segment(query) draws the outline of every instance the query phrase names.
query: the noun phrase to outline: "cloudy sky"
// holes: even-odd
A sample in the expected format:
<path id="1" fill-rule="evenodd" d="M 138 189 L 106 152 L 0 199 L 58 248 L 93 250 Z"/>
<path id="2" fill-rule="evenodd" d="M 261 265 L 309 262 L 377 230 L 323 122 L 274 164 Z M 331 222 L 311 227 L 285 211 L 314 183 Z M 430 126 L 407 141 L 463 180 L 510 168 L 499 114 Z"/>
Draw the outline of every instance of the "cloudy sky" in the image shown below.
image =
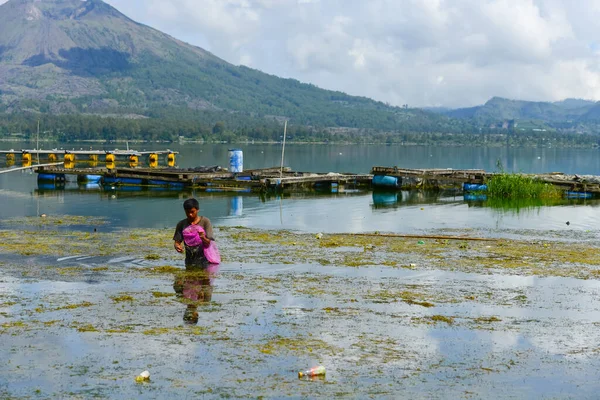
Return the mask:
<path id="1" fill-rule="evenodd" d="M 600 100 L 600 0 L 105 0 L 133 19 L 156 28 L 192 44 L 197 45 L 234 64 L 242 64 L 283 77 L 290 77 L 322 87 L 370 97 L 397 105 L 422 106 L 468 106 L 480 104 L 494 96 L 528 100 L 554 101 L 570 97 Z"/>

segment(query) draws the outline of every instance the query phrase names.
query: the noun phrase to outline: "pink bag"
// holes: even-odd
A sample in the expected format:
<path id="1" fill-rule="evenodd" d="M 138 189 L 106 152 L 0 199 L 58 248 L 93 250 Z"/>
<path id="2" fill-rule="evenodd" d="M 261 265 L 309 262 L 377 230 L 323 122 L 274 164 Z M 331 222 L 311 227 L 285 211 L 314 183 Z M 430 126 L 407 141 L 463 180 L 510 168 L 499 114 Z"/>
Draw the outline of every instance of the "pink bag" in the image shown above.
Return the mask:
<path id="1" fill-rule="evenodd" d="M 201 245 L 202 241 L 200 238 L 199 233 L 205 231 L 202 227 L 198 225 L 190 225 L 183 230 L 183 238 L 186 245 L 192 247 L 196 247 Z"/>
<path id="2" fill-rule="evenodd" d="M 201 233 L 205 233 L 204 229 L 198 225 L 191 225 L 183 230 L 183 235 L 184 241 L 187 246 L 194 247 L 198 246 L 203 245 L 202 241 L 199 234 Z M 215 242 L 211 240 L 210 245 L 204 248 L 204 254 L 209 263 L 215 264 L 219 264 L 221 261 L 221 257 Z"/>
<path id="3" fill-rule="evenodd" d="M 219 251 L 215 242 L 211 240 L 210 244 L 208 247 L 204 248 L 204 254 L 209 263 L 216 264 L 220 264 L 221 260 L 220 254 Z"/>

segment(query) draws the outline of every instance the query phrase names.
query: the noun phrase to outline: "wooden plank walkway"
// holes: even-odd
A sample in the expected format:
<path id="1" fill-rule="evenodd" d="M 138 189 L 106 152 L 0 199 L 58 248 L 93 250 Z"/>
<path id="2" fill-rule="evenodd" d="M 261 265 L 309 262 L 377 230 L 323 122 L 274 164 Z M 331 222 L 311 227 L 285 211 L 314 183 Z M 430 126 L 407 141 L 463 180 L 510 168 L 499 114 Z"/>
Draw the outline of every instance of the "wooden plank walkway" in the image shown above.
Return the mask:
<path id="1" fill-rule="evenodd" d="M 276 177 L 267 179 L 265 183 L 268 187 L 285 189 L 287 187 L 303 185 L 328 184 L 336 183 L 337 184 L 355 184 L 360 186 L 363 185 L 370 185 L 372 181 L 373 175 L 367 174 L 307 174 L 303 176 L 285 177 L 280 178 Z"/>
<path id="2" fill-rule="evenodd" d="M 448 169 L 407 169 L 395 167 L 373 167 L 371 171 L 372 175 L 382 175 L 400 178 L 401 182 L 400 187 L 404 189 L 425 188 L 436 188 L 455 187 L 464 183 L 477 184 L 482 184 L 499 173 L 490 173 L 480 169 L 466 169 L 462 170 Z M 586 176 L 564 174 L 559 172 L 550 172 L 552 173 L 534 174 L 522 174 L 524 175 L 555 186 L 565 191 L 591 193 L 596 194 L 600 194 L 600 176 L 584 175 Z"/>
<path id="3" fill-rule="evenodd" d="M 462 170 L 448 169 L 408 169 L 393 167 L 373 167 L 370 174 L 377 175 L 383 175 L 404 178 L 417 178 L 425 180 L 432 179 L 442 181 L 462 183 L 483 183 L 485 179 L 492 175 L 480 169 L 466 169 Z"/>
<path id="4" fill-rule="evenodd" d="M 248 170 L 241 173 L 233 173 L 221 170 L 203 172 L 196 169 L 167 169 L 145 168 L 88 168 L 76 169 L 39 167 L 34 170 L 45 179 L 50 179 L 54 176 L 60 176 L 63 181 L 65 176 L 72 175 L 83 181 L 91 176 L 101 176 L 101 182 L 111 186 L 164 186 L 175 185 L 188 188 L 211 190 L 222 190 L 281 191 L 298 189 L 305 190 L 327 185 L 334 187 L 338 185 L 346 185 L 354 187 L 370 187 L 373 175 L 367 174 L 339 174 L 335 173 L 321 174 L 294 172 L 289 169 L 271 168 Z"/>

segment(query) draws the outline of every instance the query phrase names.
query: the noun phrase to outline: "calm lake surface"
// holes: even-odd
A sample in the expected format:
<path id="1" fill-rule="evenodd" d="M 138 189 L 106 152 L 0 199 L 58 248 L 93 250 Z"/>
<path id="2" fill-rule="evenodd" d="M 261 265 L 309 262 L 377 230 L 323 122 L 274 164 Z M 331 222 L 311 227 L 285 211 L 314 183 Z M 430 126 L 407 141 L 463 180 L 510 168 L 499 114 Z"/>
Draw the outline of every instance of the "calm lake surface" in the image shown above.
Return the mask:
<path id="1" fill-rule="evenodd" d="M 0 219 L 38 215 L 42 213 L 54 215 L 79 215 L 109 218 L 113 227 L 171 227 L 183 216 L 180 203 L 192 194 L 200 199 L 203 214 L 212 219 L 215 225 L 240 225 L 260 228 L 285 229 L 313 232 L 368 232 L 375 231 L 405 233 L 424 231 L 471 228 L 494 231 L 511 230 L 596 230 L 599 225 L 598 200 L 566 200 L 550 205 L 531 205 L 505 209 L 491 208 L 486 202 L 466 198 L 461 195 L 430 193 L 373 193 L 369 192 L 309 195 L 297 195 L 281 198 L 274 196 L 262 198 L 254 194 L 235 195 L 220 193 L 132 190 L 104 191 L 97 187 L 82 187 L 73 182 L 68 184 L 64 190 L 49 190 L 38 187 L 36 175 L 29 172 L 17 172 L 0 175 Z M 598 150 L 585 149 L 488 148 L 366 145 L 290 145 L 286 147 L 284 164 L 298 171 L 368 173 L 372 166 L 397 166 L 407 168 L 440 168 L 497 170 L 499 160 L 507 171 L 533 173 L 558 171 L 568 173 L 600 175 L 600 159 Z M 201 144 L 137 144 L 130 147 L 140 150 L 163 150 L 167 148 L 180 152 L 176 163 L 182 168 L 217 165 L 227 167 L 229 145 Z M 281 161 L 281 145 L 256 144 L 236 146 L 243 150 L 245 169 L 279 166 Z M 44 143 L 41 148 L 89 148 L 90 144 L 66 144 Z M 1 142 L 0 149 L 19 149 L 35 146 L 25 143 Z M 108 146 L 93 145 L 94 149 L 124 147 L 120 144 Z"/>

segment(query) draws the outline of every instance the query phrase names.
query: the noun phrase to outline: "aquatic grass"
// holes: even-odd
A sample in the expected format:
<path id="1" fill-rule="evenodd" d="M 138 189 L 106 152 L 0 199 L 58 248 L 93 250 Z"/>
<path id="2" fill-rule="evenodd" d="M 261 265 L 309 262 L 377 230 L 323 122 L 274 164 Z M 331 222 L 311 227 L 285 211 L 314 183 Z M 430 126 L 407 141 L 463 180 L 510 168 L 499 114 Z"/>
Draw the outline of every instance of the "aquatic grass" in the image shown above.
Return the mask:
<path id="1" fill-rule="evenodd" d="M 540 181 L 528 175 L 502 172 L 494 175 L 485 182 L 488 187 L 486 194 L 491 198 L 502 199 L 558 199 L 562 198 L 562 192 L 554 186 Z"/>
<path id="2" fill-rule="evenodd" d="M 169 293 L 161 292 L 153 291 L 155 292 L 152 292 L 153 297 L 158 298 L 162 298 L 173 297 L 177 294 L 173 293 Z"/>
<path id="3" fill-rule="evenodd" d="M 132 296 L 127 294 L 120 294 L 122 295 L 110 297 L 115 303 L 128 302 L 132 302 L 136 299 Z"/>
<path id="4" fill-rule="evenodd" d="M 56 310 L 70 310 L 80 308 L 85 308 L 93 306 L 95 304 L 85 301 L 84 302 L 76 304 L 72 304 L 56 308 Z"/>
<path id="5" fill-rule="evenodd" d="M 0 220 L 0 225 L 17 225 L 34 227 L 32 226 L 44 226 L 44 227 L 56 225 L 64 226 L 99 226 L 108 224 L 108 220 L 103 217 L 77 216 L 69 215 L 51 215 L 49 216 L 22 217 Z"/>
<path id="6" fill-rule="evenodd" d="M 308 336 L 288 338 L 277 335 L 276 336 L 269 338 L 265 343 L 255 345 L 260 353 L 268 355 L 276 355 L 290 353 L 297 355 L 297 356 L 315 353 L 322 355 L 334 355 L 342 352 L 342 349 L 317 338 Z"/>
<path id="7" fill-rule="evenodd" d="M 436 323 L 439 322 L 443 322 L 449 325 L 452 325 L 454 322 L 454 317 L 449 317 L 441 315 L 434 315 L 428 318 L 432 321 Z"/>

